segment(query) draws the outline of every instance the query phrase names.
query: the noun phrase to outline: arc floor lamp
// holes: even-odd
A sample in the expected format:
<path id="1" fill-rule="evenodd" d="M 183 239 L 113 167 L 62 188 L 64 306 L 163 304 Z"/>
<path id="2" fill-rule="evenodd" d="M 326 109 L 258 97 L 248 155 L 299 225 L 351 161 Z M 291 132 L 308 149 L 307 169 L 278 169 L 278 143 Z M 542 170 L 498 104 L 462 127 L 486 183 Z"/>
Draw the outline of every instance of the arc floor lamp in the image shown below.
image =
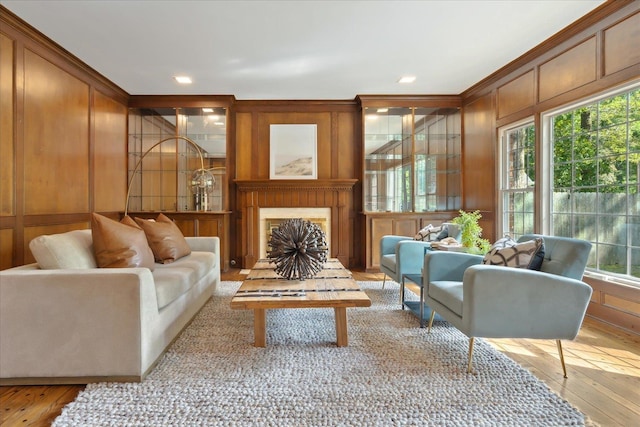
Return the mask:
<path id="1" fill-rule="evenodd" d="M 133 181 L 145 157 L 155 148 L 165 142 L 171 140 L 182 140 L 190 144 L 197 151 L 200 161 L 200 167 L 193 172 L 189 184 L 192 194 L 198 194 L 207 195 L 211 193 L 215 183 L 215 179 L 208 169 L 204 169 L 204 158 L 202 150 L 194 141 L 184 136 L 172 136 L 163 139 L 157 142 L 144 152 L 136 164 L 128 183 L 124 216 L 128 215 L 128 210 L 131 188 Z M 206 196 L 203 205 L 203 209 L 207 210 Z"/>

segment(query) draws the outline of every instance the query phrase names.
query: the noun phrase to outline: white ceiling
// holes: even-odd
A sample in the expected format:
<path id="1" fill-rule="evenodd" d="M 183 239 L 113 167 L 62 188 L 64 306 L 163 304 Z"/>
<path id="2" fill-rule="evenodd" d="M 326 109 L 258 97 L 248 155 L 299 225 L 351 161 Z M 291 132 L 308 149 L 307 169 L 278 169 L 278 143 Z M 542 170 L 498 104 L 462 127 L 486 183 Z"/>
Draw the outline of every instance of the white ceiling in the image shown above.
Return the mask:
<path id="1" fill-rule="evenodd" d="M 1 4 L 132 95 L 149 94 L 228 94 L 240 99 L 351 99 L 360 94 L 459 94 L 605 2 L 600 0 L 559 0 L 347 1 L 239 1 L 37 0 L 0 0 Z M 171 77 L 180 74 L 192 76 L 193 84 L 181 87 Z M 396 81 L 403 75 L 416 75 L 414 84 L 401 84 Z"/>

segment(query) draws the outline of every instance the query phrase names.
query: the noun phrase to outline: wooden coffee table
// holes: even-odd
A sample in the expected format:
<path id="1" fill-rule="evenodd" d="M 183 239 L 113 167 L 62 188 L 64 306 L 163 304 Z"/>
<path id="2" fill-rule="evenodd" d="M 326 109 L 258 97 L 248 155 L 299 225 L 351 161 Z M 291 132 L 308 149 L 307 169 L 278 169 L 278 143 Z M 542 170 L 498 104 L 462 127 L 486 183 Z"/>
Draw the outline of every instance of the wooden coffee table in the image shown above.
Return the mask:
<path id="1" fill-rule="evenodd" d="M 232 309 L 252 309 L 254 313 L 254 347 L 266 347 L 266 309 L 295 308 L 320 308 L 333 307 L 335 314 L 337 346 L 348 346 L 347 318 L 346 311 L 347 307 L 367 307 L 371 306 L 371 300 L 359 287 L 353 279 L 350 271 L 345 268 L 337 259 L 329 259 L 324 265 L 323 269 L 313 279 L 299 280 L 286 280 L 279 276 L 274 270 L 275 265 L 268 260 L 259 260 L 244 281 L 233 298 L 230 305 Z"/>

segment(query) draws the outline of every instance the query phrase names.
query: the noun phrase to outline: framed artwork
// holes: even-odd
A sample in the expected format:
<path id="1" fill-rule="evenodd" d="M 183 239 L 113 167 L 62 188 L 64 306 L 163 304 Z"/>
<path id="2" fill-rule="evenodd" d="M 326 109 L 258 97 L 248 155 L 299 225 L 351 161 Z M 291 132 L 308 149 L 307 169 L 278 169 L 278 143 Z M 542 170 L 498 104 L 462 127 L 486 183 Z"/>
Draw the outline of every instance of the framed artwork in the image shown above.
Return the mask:
<path id="1" fill-rule="evenodd" d="M 270 127 L 270 179 L 317 179 L 317 124 L 272 124 Z"/>

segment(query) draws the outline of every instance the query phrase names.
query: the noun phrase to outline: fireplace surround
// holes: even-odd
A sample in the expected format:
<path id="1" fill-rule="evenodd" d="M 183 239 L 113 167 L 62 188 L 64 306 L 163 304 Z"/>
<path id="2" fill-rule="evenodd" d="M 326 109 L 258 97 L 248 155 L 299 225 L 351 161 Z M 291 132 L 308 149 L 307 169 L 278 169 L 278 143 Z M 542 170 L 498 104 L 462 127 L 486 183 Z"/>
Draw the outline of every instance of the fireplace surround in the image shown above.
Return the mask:
<path id="1" fill-rule="evenodd" d="M 254 264 L 266 254 L 266 244 L 261 245 L 261 237 L 267 235 L 261 223 L 261 209 L 276 208 L 281 212 L 321 212 L 320 209 L 328 214 L 329 222 L 326 234 L 330 246 L 329 257 L 338 258 L 343 265 L 348 268 L 351 260 L 351 245 L 354 227 L 353 188 L 358 180 L 352 179 L 321 179 L 317 180 L 236 180 L 240 219 L 242 268 L 252 268 Z"/>

